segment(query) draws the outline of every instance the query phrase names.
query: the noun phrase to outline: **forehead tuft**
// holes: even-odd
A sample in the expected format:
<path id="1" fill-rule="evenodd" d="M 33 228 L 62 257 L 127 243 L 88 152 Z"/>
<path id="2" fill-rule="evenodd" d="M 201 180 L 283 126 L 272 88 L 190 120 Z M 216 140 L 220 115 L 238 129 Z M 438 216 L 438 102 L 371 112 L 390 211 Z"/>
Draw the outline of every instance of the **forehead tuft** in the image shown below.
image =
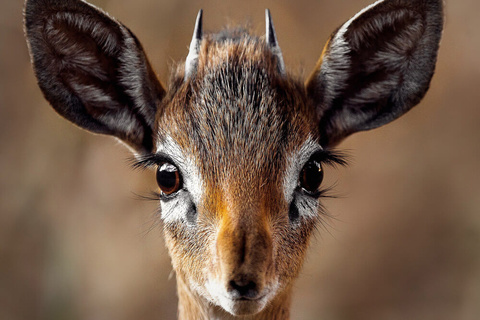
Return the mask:
<path id="1" fill-rule="evenodd" d="M 187 154 L 193 154 L 202 174 L 209 179 L 223 179 L 234 168 L 257 175 L 281 168 L 286 162 L 285 157 L 306 140 L 313 130 L 313 111 L 308 108 L 304 85 L 295 78 L 280 74 L 276 57 L 262 38 L 253 37 L 242 31 L 236 30 L 205 37 L 202 43 L 196 72 L 186 81 L 180 84 L 164 106 L 165 111 L 159 121 L 160 135 L 164 134 L 172 137 Z M 179 73 L 178 78 L 184 76 Z"/>

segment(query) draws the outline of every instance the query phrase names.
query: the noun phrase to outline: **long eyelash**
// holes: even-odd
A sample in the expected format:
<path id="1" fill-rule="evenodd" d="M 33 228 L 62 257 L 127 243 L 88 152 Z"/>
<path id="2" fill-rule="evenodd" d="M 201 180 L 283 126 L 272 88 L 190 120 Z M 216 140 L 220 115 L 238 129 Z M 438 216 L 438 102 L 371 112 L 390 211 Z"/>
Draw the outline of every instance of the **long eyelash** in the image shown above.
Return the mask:
<path id="1" fill-rule="evenodd" d="M 136 200 L 149 201 L 153 201 L 157 202 L 161 199 L 162 195 L 160 193 L 153 191 L 152 191 L 147 194 L 143 195 L 141 194 L 133 193 L 133 196 L 134 194 Z"/>
<path id="2" fill-rule="evenodd" d="M 323 230 L 327 232 L 332 236 L 334 236 L 330 229 L 334 227 L 332 223 L 332 221 L 338 221 L 338 219 L 330 214 L 328 212 L 326 208 L 321 204 L 319 204 L 319 210 L 320 214 L 317 217 L 314 226 L 316 232 L 313 233 L 314 237 L 314 238 L 318 240 L 317 237 L 318 236 L 322 237 L 324 233 L 319 231 Z"/>
<path id="3" fill-rule="evenodd" d="M 138 157 L 132 157 L 127 160 L 129 165 L 135 170 L 139 169 L 144 170 L 142 169 L 147 169 L 156 165 L 156 162 L 153 154 L 148 154 L 150 155 L 146 155 Z"/>
<path id="4" fill-rule="evenodd" d="M 131 167 L 135 170 L 139 169 L 144 170 L 157 166 L 163 162 L 173 162 L 169 157 L 157 154 L 148 154 L 136 158 L 132 157 L 128 161 Z M 323 150 L 317 154 L 317 160 L 324 164 L 329 165 L 334 167 L 339 166 L 348 166 L 349 155 L 343 151 L 333 150 Z M 162 200 L 163 198 L 162 194 L 152 191 L 147 195 L 134 194 L 139 200 L 156 201 Z M 315 198 L 337 198 L 338 196 L 331 193 L 335 186 L 334 184 L 333 186 L 320 190 Z"/>
<path id="5" fill-rule="evenodd" d="M 160 225 L 162 221 L 157 217 L 161 216 L 160 207 L 158 204 L 160 198 L 160 194 L 152 191 L 152 192 L 145 194 L 139 194 L 135 192 L 132 192 L 134 200 L 145 201 L 153 201 L 157 203 L 157 207 L 152 214 L 151 218 L 146 220 L 143 225 L 143 230 L 139 232 L 141 236 L 146 237 L 150 232 L 154 230 Z"/>
<path id="6" fill-rule="evenodd" d="M 317 235 L 322 235 L 323 233 L 318 231 L 321 229 L 327 232 L 332 236 L 334 235 L 329 228 L 333 228 L 332 221 L 338 221 L 338 218 L 330 214 L 328 210 L 320 200 L 317 204 L 319 212 L 314 227 L 317 232 L 314 232 L 314 238 L 317 239 Z M 337 182 L 327 187 L 324 187 L 318 191 L 317 199 L 335 199 L 344 197 L 344 195 L 339 194 L 335 192 L 337 186 Z M 345 166 L 347 165 L 346 157 L 348 156 L 344 153 L 335 152 L 334 157 L 328 161 L 323 163 L 334 166 L 338 165 Z"/>
<path id="7" fill-rule="evenodd" d="M 128 161 L 130 165 L 134 170 L 138 169 L 145 170 L 143 169 L 148 169 L 156 166 L 163 162 L 172 162 L 172 160 L 166 156 L 161 155 L 157 154 L 146 154 L 148 155 L 143 155 L 136 158 L 131 157 Z"/>
<path id="8" fill-rule="evenodd" d="M 318 191 L 318 198 L 327 199 L 335 199 L 345 197 L 341 195 L 334 192 L 337 186 L 337 183 L 333 183 L 335 184 L 323 188 Z"/>
<path id="9" fill-rule="evenodd" d="M 321 163 L 332 166 L 336 167 L 337 166 L 347 166 L 350 159 L 350 155 L 344 151 L 332 150 L 322 150 L 318 155 L 318 159 Z"/>

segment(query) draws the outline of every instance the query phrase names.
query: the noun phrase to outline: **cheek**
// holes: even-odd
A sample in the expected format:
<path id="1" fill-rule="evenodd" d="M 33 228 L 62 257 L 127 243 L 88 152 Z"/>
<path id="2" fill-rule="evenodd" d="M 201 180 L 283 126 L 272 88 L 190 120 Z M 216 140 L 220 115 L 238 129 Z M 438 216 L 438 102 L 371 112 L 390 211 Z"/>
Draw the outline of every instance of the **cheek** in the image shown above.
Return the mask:
<path id="1" fill-rule="evenodd" d="M 211 245 L 213 241 L 211 228 L 206 227 L 199 223 L 195 226 L 190 226 L 177 222 L 172 223 L 165 223 L 164 228 L 164 233 L 168 250 L 172 260 L 172 264 L 177 274 L 183 277 L 189 284 L 202 285 L 206 282 L 207 271 L 212 270 L 213 259 Z"/>
<path id="2" fill-rule="evenodd" d="M 310 242 L 311 236 L 315 229 L 316 219 L 302 217 L 300 223 L 296 223 L 294 224 L 290 221 L 274 226 L 274 254 L 275 268 L 278 276 L 281 283 L 287 284 L 297 277 L 302 267 L 307 250 Z"/>
<path id="3" fill-rule="evenodd" d="M 176 197 L 165 202 L 160 202 L 161 213 L 161 217 L 162 221 L 166 224 L 172 224 L 178 223 L 180 227 L 183 224 L 189 224 L 191 219 L 190 217 L 195 217 L 196 213 L 195 205 L 193 203 L 190 196 L 186 192 L 180 191 Z"/>

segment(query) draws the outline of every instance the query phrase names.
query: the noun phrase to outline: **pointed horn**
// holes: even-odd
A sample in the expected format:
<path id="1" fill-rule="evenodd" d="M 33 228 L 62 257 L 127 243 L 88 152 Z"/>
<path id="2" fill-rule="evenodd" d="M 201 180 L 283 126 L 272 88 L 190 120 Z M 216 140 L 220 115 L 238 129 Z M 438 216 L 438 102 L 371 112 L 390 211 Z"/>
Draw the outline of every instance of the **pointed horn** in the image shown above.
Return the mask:
<path id="1" fill-rule="evenodd" d="M 272 51 L 277 58 L 279 66 L 279 70 L 281 74 L 285 74 L 285 66 L 282 53 L 278 43 L 275 30 L 269 9 L 266 9 L 265 13 L 266 19 L 266 41 L 269 46 L 270 46 Z"/>
<path id="2" fill-rule="evenodd" d="M 198 62 L 198 58 L 200 49 L 200 45 L 203 37 L 203 11 L 204 10 L 200 9 L 197 16 L 193 35 L 192 40 L 190 44 L 188 56 L 187 55 L 185 66 L 185 80 L 187 80 L 196 69 Z"/>

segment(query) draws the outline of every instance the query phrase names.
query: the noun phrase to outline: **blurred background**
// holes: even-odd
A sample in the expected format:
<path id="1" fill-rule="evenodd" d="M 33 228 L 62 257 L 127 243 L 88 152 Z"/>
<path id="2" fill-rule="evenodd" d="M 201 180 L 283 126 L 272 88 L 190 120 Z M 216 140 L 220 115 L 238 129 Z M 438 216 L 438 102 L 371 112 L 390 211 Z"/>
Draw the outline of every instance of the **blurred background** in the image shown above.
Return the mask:
<path id="1" fill-rule="evenodd" d="M 332 217 L 317 234 L 302 274 L 296 285 L 292 311 L 293 319 L 365 320 L 370 319 L 480 319 L 480 71 L 479 0 L 458 0 L 446 2 L 446 25 L 437 68 L 429 93 L 419 106 L 389 126 L 350 137 L 339 147 L 353 154 L 348 169 L 328 169 L 328 184 L 335 184 L 340 198 L 324 201 Z M 154 215 L 157 203 L 139 200 L 135 194 L 147 194 L 156 187 L 153 172 L 134 172 L 127 164 L 129 152 L 112 138 L 87 134 L 56 115 L 43 98 L 34 78 L 22 29 L 22 0 L 0 0 L 0 320 L 35 319 L 174 319 L 176 314 L 175 279 L 162 237 L 161 226 Z M 208 0 L 91 0 L 131 28 L 142 42 L 160 79 L 166 84 L 172 62 L 185 59 L 197 10 L 203 7 L 205 29 L 215 31 L 226 25 L 250 23 L 257 35 L 264 34 L 264 8 L 271 8 L 287 68 L 306 77 L 313 68 L 330 32 L 372 1 L 368 0 L 306 0 L 286 1 L 244 0 L 240 1 Z"/>

